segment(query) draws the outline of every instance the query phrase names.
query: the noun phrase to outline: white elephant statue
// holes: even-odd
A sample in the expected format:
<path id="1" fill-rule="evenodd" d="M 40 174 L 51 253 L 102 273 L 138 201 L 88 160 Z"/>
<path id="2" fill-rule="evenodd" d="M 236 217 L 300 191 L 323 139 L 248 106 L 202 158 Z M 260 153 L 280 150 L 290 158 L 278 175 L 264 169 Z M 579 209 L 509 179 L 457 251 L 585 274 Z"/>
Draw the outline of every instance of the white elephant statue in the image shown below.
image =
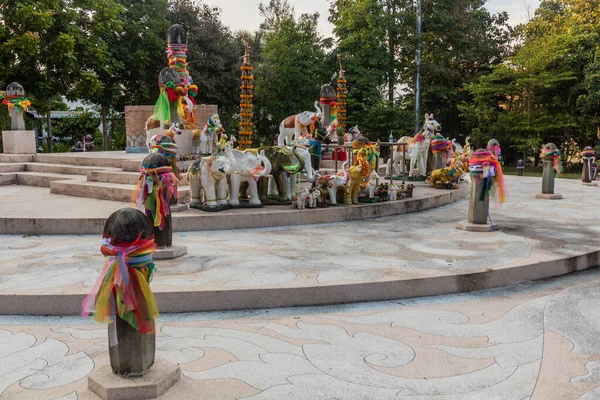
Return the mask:
<path id="1" fill-rule="evenodd" d="M 326 187 L 329 197 L 330 201 L 330 205 L 337 205 L 337 201 L 336 197 L 338 188 L 345 188 L 346 185 L 349 179 L 348 168 L 348 162 L 344 162 L 342 166 L 342 171 L 335 174 L 331 174 L 320 176 L 318 175 L 316 179 L 317 183 L 317 187 Z"/>
<path id="2" fill-rule="evenodd" d="M 249 202 L 250 206 L 261 206 L 262 204 L 259 198 L 257 184 L 260 178 L 270 174 L 271 170 L 271 166 L 270 162 L 266 157 L 263 150 L 257 155 L 251 151 L 247 151 L 233 150 L 230 141 L 225 148 L 226 153 L 231 163 L 228 173 L 230 174 L 230 195 L 229 204 L 232 206 L 240 206 L 239 195 L 241 182 L 248 182 Z"/>
<path id="3" fill-rule="evenodd" d="M 322 114 L 322 111 L 319 106 L 319 102 L 316 100 L 314 104 L 317 111 L 315 112 L 305 111 L 296 115 L 291 116 L 282 121 L 279 128 L 280 132 L 278 139 L 278 145 L 281 146 L 291 145 L 294 140 L 306 135 L 308 135 L 307 126 L 309 126 L 320 119 Z"/>
<path id="4" fill-rule="evenodd" d="M 298 196 L 295 204 L 297 209 L 304 209 L 306 206 L 306 202 L 310 194 L 310 192 L 308 188 L 303 188 L 301 192 L 300 192 Z"/>
<path id="5" fill-rule="evenodd" d="M 395 185 L 391 185 L 388 189 L 388 200 L 390 201 L 394 201 L 398 199 L 398 193 L 400 189 L 399 187 Z"/>
<path id="6" fill-rule="evenodd" d="M 219 138 L 216 136 L 224 131 L 218 114 L 214 113 L 208 120 L 204 128 L 200 134 L 200 144 L 199 148 L 200 154 L 205 155 L 212 154 L 215 152 Z"/>
<path id="7" fill-rule="evenodd" d="M 316 208 L 318 199 L 321 197 L 321 193 L 319 189 L 315 188 L 312 192 L 309 193 L 308 198 L 308 208 Z"/>
<path id="8" fill-rule="evenodd" d="M 209 156 L 203 157 L 193 162 L 188 170 L 188 180 L 190 185 L 192 201 L 192 205 L 201 205 L 201 193 L 203 190 L 206 203 L 206 208 L 211 211 L 215 211 L 228 208 L 228 195 L 227 173 L 231 170 L 232 161 L 225 153 L 220 153 Z"/>
<path id="9" fill-rule="evenodd" d="M 397 175 L 405 172 L 405 155 L 410 161 L 409 177 L 413 177 L 416 166 L 421 176 L 426 178 L 427 172 L 427 160 L 431 141 L 435 133 L 441 131 L 441 125 L 433 118 L 433 114 L 425 114 L 425 122 L 422 130 L 413 137 L 409 137 L 405 136 L 400 138 L 397 142 L 398 146 L 394 147 L 393 154 L 386 166 L 386 176 L 391 176 L 393 167 Z M 399 163 L 401 168 L 397 168 Z"/>

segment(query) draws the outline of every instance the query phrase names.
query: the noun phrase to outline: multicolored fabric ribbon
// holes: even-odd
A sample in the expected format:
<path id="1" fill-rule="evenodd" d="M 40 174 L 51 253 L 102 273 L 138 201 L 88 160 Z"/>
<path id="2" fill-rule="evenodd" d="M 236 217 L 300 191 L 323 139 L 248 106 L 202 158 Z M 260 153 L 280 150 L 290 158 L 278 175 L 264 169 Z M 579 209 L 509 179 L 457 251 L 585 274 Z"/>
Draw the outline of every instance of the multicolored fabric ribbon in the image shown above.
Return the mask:
<path id="1" fill-rule="evenodd" d="M 546 148 L 542 148 L 541 155 L 540 157 L 544 160 L 553 160 L 553 168 L 558 175 L 562 175 L 563 171 L 563 166 L 561 160 L 561 152 L 558 150 L 554 150 Z"/>
<path id="2" fill-rule="evenodd" d="M 487 146 L 487 150 L 491 152 L 501 164 L 502 166 L 503 164 L 501 152 L 501 148 L 499 144 L 497 145 L 491 145 Z"/>
<path id="3" fill-rule="evenodd" d="M 449 141 L 445 138 L 441 136 L 435 136 L 431 141 L 431 145 L 432 153 L 434 154 L 438 154 L 444 152 L 446 152 L 449 144 Z"/>
<path id="4" fill-rule="evenodd" d="M 136 330 L 143 334 L 154 333 L 155 329 L 154 319 L 160 317 L 154 296 L 149 286 L 154 268 L 152 260 L 152 255 L 156 247 L 154 238 L 144 239 L 139 238 L 131 243 L 112 245 L 110 238 L 104 238 L 101 251 L 105 257 L 106 261 L 100 275 L 90 292 L 82 302 L 82 316 L 87 317 L 93 313 L 93 320 L 99 323 L 106 323 L 113 322 L 116 315 L 126 321 Z"/>
<path id="5" fill-rule="evenodd" d="M 139 209 L 152 217 L 154 226 L 162 230 L 165 225 L 165 217 L 169 215 L 170 211 L 169 205 L 171 198 L 178 198 L 177 187 L 178 180 L 172 170 L 171 166 L 154 168 L 142 168 L 140 177 L 133 196 L 138 208 Z"/>
<path id="6" fill-rule="evenodd" d="M 12 117 L 12 111 L 13 109 L 17 111 L 22 113 L 26 112 L 31 105 L 31 102 L 27 98 L 20 96 L 4 96 L 0 93 L 0 99 L 2 99 L 2 103 L 8 107 L 9 113 Z"/>
<path id="7" fill-rule="evenodd" d="M 177 144 L 169 142 L 162 142 L 156 144 L 152 146 L 151 153 L 159 153 L 165 156 L 171 160 L 172 164 L 172 171 L 176 177 L 180 180 L 182 176 L 181 175 L 180 169 L 178 164 L 176 155 L 177 151 Z"/>
<path id="8" fill-rule="evenodd" d="M 502 167 L 500 163 L 489 150 L 485 150 L 481 149 L 471 153 L 468 161 L 470 174 L 477 179 L 478 183 L 482 178 L 484 181 L 483 188 L 479 200 L 484 201 L 487 190 L 490 190 L 492 197 L 497 198 L 499 203 L 504 203 L 506 199 L 506 194 L 503 176 Z"/>

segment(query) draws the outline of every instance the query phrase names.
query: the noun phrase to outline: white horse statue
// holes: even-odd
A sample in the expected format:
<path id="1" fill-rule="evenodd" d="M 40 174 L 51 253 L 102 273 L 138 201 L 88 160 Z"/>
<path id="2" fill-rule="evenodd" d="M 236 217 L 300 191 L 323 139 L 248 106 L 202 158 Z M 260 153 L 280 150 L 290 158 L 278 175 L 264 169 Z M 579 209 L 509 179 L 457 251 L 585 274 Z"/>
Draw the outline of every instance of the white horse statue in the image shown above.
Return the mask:
<path id="1" fill-rule="evenodd" d="M 419 173 L 422 177 L 426 177 L 427 171 L 427 161 L 429 149 L 431 141 L 436 133 L 441 131 L 441 125 L 434 119 L 433 114 L 425 114 L 425 120 L 422 130 L 413 137 L 403 136 L 397 142 L 397 146 L 394 147 L 392 156 L 388 162 L 386 168 L 386 176 L 391 176 L 392 172 L 392 167 L 394 167 L 396 173 L 400 174 L 404 172 L 405 160 L 405 154 L 410 160 L 410 168 L 409 175 L 411 178 L 414 174 L 416 164 Z M 398 162 L 401 168 L 398 170 Z"/>
<path id="2" fill-rule="evenodd" d="M 208 120 L 204 128 L 200 134 L 200 154 L 205 155 L 209 155 L 214 153 L 216 149 L 217 141 L 216 135 L 224 131 L 218 114 L 214 113 Z"/>

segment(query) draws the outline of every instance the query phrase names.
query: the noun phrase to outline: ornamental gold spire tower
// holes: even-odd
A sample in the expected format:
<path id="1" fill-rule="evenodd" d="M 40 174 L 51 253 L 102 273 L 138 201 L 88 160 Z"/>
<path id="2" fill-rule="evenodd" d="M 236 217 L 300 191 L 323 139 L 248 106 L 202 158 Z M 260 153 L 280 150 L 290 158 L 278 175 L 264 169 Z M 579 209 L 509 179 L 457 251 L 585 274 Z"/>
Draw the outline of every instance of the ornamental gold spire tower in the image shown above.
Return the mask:
<path id="1" fill-rule="evenodd" d="M 254 78 L 252 74 L 253 68 L 250 64 L 249 47 L 248 36 L 244 37 L 245 52 L 242 64 L 240 68 L 241 72 L 240 112 L 239 135 L 240 135 L 239 144 L 241 149 L 247 149 L 252 147 L 252 112 L 253 84 Z"/>
<path id="2" fill-rule="evenodd" d="M 346 123 L 345 125 L 346 115 L 346 104 L 347 94 L 346 81 L 341 61 L 341 54 L 338 54 L 337 57 L 339 64 L 339 76 L 337 82 L 337 109 L 338 131 L 341 130 L 342 136 L 345 131 Z"/>

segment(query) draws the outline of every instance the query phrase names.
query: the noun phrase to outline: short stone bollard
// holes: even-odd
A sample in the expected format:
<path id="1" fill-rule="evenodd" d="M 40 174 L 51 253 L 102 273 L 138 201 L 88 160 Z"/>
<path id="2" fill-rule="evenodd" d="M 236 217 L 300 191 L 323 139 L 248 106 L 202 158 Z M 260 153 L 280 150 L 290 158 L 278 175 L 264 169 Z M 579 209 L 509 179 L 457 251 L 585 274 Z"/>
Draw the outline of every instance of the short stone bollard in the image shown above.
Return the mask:
<path id="1" fill-rule="evenodd" d="M 11 118 L 11 130 L 2 132 L 3 152 L 7 154 L 35 154 L 37 150 L 37 145 L 35 132 L 31 130 L 25 130 L 24 114 L 32 103 L 25 97 L 25 92 L 23 86 L 16 82 L 8 84 L 5 94 L 0 93 L 0 99 L 8 106 L 8 110 Z"/>
<path id="2" fill-rule="evenodd" d="M 525 164 L 523 160 L 521 159 L 520 158 L 517 162 L 517 166 L 518 176 L 524 176 Z"/>
<path id="3" fill-rule="evenodd" d="M 500 143 L 495 139 L 490 139 L 487 144 L 487 150 L 491 152 L 501 165 L 503 165 L 504 161 L 502 155 Z"/>
<path id="4" fill-rule="evenodd" d="M 469 155 L 469 166 L 471 178 L 471 188 L 468 209 L 468 220 L 459 222 L 456 228 L 469 231 L 486 232 L 494 230 L 495 226 L 488 222 L 489 214 L 489 203 L 491 194 L 497 196 L 500 203 L 505 202 L 505 192 L 503 178 L 502 167 L 500 163 L 489 150 L 479 149 Z"/>
<path id="5" fill-rule="evenodd" d="M 587 186 L 599 186 L 595 181 L 594 183 L 595 175 L 595 162 L 596 164 L 595 150 L 590 146 L 586 146 L 581 153 L 583 166 L 582 173 L 582 183 Z"/>
<path id="6" fill-rule="evenodd" d="M 555 180 L 555 173 L 562 174 L 562 166 L 560 156 L 560 152 L 555 144 L 551 143 L 547 143 L 542 149 L 540 157 L 543 163 L 542 192 L 535 195 L 536 198 L 545 199 L 562 199 L 562 194 L 554 194 Z"/>
<path id="7" fill-rule="evenodd" d="M 103 230 L 101 252 L 106 257 L 106 262 L 94 286 L 82 303 L 82 316 L 86 317 L 92 315 L 93 320 L 100 323 L 109 323 L 108 330 L 110 366 L 106 365 L 99 368 L 90 375 L 88 381 L 88 388 L 102 399 L 125 399 L 156 398 L 180 379 L 180 368 L 161 360 L 155 360 L 155 320 L 159 314 L 154 296 L 149 286 L 154 268 L 152 257 L 156 247 L 153 238 L 153 226 L 143 213 L 133 208 L 124 208 L 113 213 L 108 219 Z"/>
<path id="8" fill-rule="evenodd" d="M 186 254 L 188 249 L 184 246 L 172 246 L 172 218 L 170 208 L 170 199 L 177 195 L 176 187 L 177 179 L 172 171 L 171 160 L 159 153 L 150 153 L 142 162 L 141 175 L 133 196 L 139 210 L 144 212 L 154 227 L 154 240 L 158 248 L 155 254 L 155 259 L 172 259 Z"/>

